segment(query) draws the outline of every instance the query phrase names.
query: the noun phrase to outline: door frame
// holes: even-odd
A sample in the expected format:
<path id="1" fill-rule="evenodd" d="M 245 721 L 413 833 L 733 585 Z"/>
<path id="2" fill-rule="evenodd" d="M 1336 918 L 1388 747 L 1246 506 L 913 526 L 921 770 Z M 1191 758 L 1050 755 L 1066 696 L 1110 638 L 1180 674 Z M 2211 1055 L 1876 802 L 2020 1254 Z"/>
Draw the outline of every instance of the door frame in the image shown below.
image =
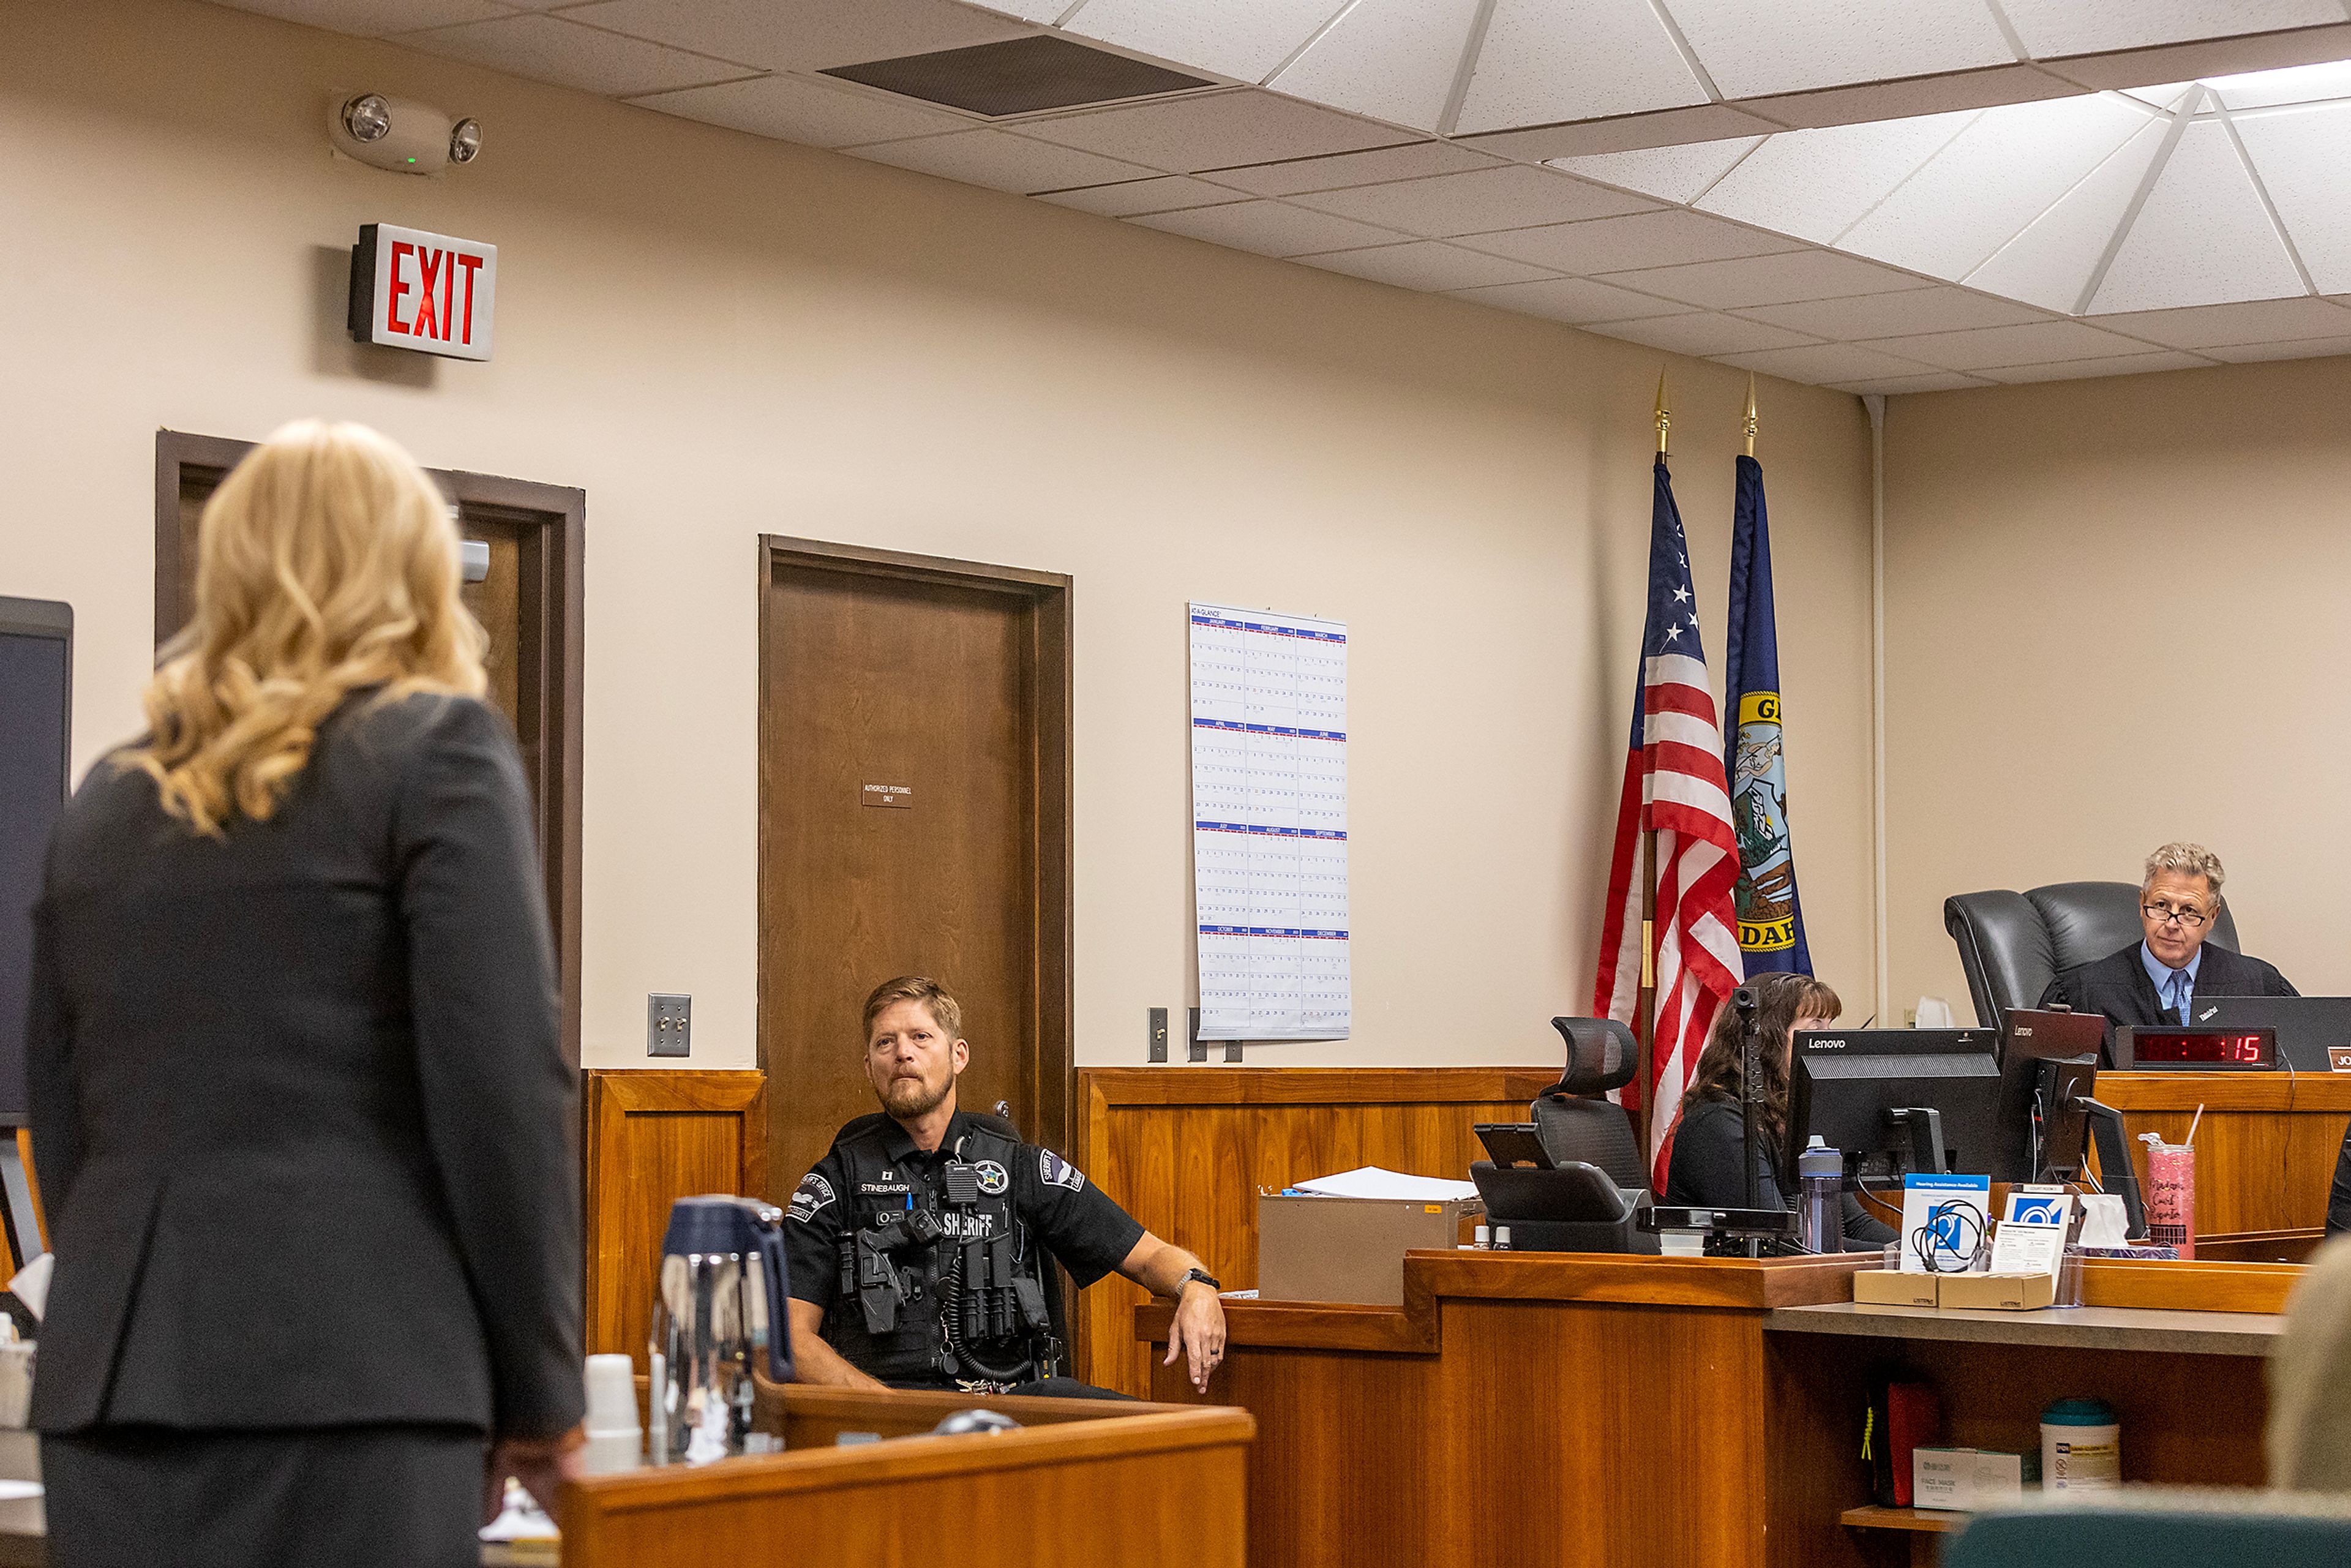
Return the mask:
<path id="1" fill-rule="evenodd" d="M 540 635 L 537 647 L 522 650 L 521 676 L 529 679 L 537 695 L 538 733 L 518 738 L 536 747 L 541 773 L 537 827 L 544 864 L 546 894 L 558 952 L 564 1051 L 575 1070 L 580 1059 L 580 1005 L 585 490 L 465 471 L 428 469 L 427 474 L 463 510 L 536 533 L 538 570 L 520 584 L 527 621 L 535 603 Z M 158 429 L 155 461 L 154 609 L 157 645 L 183 625 L 192 608 L 184 601 L 179 502 L 188 479 L 218 481 L 256 444 L 252 442 Z"/>
<path id="2" fill-rule="evenodd" d="M 768 589 L 778 568 L 834 573 L 843 577 L 935 583 L 1001 594 L 1028 605 L 1029 650 L 1035 684 L 1030 705 L 1036 719 L 1033 811 L 1036 825 L 1035 1056 L 1023 1075 L 1033 1074 L 1035 1126 L 1038 1142 L 1067 1155 L 1074 1131 L 1071 630 L 1073 579 L 1064 574 L 765 533 L 759 537 L 758 591 L 758 672 L 757 689 L 758 862 L 757 1061 L 766 1073 L 769 1058 L 765 1001 L 768 993 L 766 822 L 770 797 Z M 792 1179 L 796 1173 L 770 1171 L 772 1179 Z"/>

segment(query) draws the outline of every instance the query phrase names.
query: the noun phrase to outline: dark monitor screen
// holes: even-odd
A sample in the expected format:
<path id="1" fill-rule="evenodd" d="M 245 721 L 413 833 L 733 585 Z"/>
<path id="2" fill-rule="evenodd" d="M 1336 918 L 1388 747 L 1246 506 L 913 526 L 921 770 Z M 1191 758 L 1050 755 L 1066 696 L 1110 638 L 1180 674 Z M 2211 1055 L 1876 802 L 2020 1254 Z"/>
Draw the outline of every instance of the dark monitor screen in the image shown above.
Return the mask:
<path id="1" fill-rule="evenodd" d="M 2001 1019 L 2001 1135 L 1986 1171 L 1996 1182 L 2039 1181 L 2045 1160 L 2043 1142 L 2050 1135 L 2049 1110 L 2059 1102 L 2050 1100 L 2051 1063 L 2088 1063 L 2093 1076 L 2105 1045 L 2108 1025 L 2103 1015 L 2008 1009 Z"/>
<path id="2" fill-rule="evenodd" d="M 71 610 L 63 604 L 0 597 L 0 1124 L 22 1124 L 27 1113 L 25 1063 L 25 1028 L 29 990 L 31 910 L 39 891 L 46 847 L 68 790 Z"/>
<path id="3" fill-rule="evenodd" d="M 1999 1156 L 2001 1080 L 1992 1031 L 1981 1030 L 1833 1030 L 1796 1033 L 1792 1048 L 1787 1166 L 1814 1134 L 1844 1154 L 1849 1178 L 1888 1177 L 1914 1170 L 1910 1129 L 1891 1113 L 1896 1110 L 1930 1109 L 1938 1112 L 1945 1160 L 1953 1173 L 1984 1174 Z"/>

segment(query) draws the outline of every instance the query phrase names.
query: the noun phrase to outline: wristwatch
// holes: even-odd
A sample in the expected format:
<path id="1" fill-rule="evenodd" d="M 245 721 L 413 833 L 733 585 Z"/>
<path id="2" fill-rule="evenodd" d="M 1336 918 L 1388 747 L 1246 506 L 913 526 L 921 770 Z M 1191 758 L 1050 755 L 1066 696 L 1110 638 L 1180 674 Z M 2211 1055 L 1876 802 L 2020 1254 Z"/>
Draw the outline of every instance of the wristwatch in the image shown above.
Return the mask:
<path id="1" fill-rule="evenodd" d="M 1220 1281 L 1202 1269 L 1195 1267 L 1180 1278 L 1173 1296 L 1179 1299 L 1185 1285 L 1196 1281 L 1206 1284 L 1213 1291 L 1221 1292 Z"/>

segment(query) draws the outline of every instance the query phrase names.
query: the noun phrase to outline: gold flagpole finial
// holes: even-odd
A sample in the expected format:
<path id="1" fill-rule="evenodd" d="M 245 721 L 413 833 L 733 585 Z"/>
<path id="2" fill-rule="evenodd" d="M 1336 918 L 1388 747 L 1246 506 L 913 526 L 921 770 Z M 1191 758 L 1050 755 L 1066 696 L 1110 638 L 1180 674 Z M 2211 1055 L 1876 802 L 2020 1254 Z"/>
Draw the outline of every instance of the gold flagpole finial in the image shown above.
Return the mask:
<path id="1" fill-rule="evenodd" d="M 1668 436 L 1670 423 L 1670 413 L 1665 371 L 1661 370 L 1656 403 L 1655 419 L 1657 439 L 1657 454 L 1661 458 L 1668 454 Z"/>
<path id="2" fill-rule="evenodd" d="M 1754 375 L 1750 372 L 1743 417 L 1746 455 L 1751 458 L 1754 455 L 1758 423 L 1758 413 L 1755 394 Z"/>

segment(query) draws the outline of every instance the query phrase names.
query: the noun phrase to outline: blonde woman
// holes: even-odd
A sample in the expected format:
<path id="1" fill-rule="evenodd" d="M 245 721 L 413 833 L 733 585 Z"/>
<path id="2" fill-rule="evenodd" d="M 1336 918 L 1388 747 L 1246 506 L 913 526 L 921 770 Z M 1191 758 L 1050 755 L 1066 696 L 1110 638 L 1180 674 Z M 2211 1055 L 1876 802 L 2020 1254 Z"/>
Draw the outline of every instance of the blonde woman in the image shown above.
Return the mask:
<path id="1" fill-rule="evenodd" d="M 228 476 L 203 517 L 193 622 L 169 647 L 145 695 L 148 733 L 93 768 L 56 831 L 36 919 L 29 1059 L 35 1153 L 57 1255 L 32 1417 L 42 1437 L 51 1563 L 58 1568 L 172 1563 L 474 1568 L 485 1501 L 513 1473 L 551 1503 L 582 1410 L 580 1259 L 571 1103 L 526 787 L 508 727 L 481 702 L 483 632 L 460 603 L 457 538 L 439 493 L 401 448 L 359 425 L 299 423 L 280 430 Z"/>

